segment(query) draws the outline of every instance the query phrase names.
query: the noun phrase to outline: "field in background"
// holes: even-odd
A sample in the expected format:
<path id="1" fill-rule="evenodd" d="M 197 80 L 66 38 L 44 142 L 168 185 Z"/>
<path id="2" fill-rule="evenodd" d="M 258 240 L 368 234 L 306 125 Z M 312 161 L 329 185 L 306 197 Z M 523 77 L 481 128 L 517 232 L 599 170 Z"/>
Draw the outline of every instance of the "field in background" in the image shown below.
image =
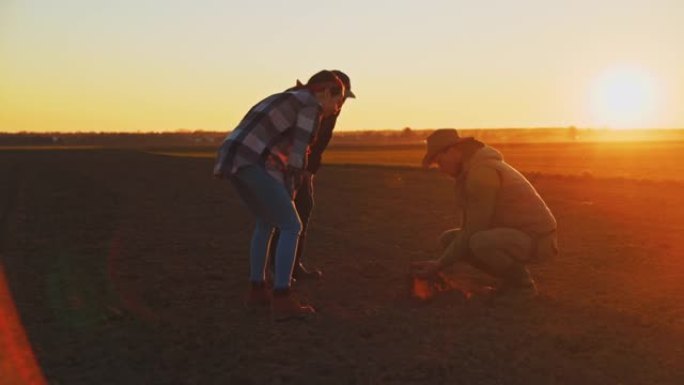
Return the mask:
<path id="1" fill-rule="evenodd" d="M 462 129 L 461 135 L 474 137 L 494 146 L 502 151 L 507 161 L 524 172 L 546 174 L 658 180 L 683 180 L 679 168 L 678 162 L 684 149 L 684 129 L 662 129 L 616 130 L 566 127 L 558 128 Z M 226 136 L 226 132 L 213 132 L 180 130 L 176 132 L 143 133 L 0 133 L 0 151 L 51 149 L 117 149 L 136 150 L 176 156 L 214 158 L 217 149 Z M 424 139 L 434 130 L 428 129 L 412 129 L 407 127 L 401 130 L 345 131 L 336 132 L 324 157 L 324 164 L 356 164 L 418 167 L 424 151 Z"/>
<path id="2" fill-rule="evenodd" d="M 497 143 L 491 144 L 502 152 L 506 161 L 525 173 L 539 173 L 555 175 L 586 176 L 601 178 L 617 178 L 679 181 L 684 180 L 680 162 L 684 157 L 684 142 L 617 142 L 575 143 Z M 419 167 L 424 153 L 424 144 L 413 145 L 333 145 L 324 153 L 323 164 L 356 164 Z M 214 158 L 217 148 L 202 148 L 188 147 L 183 148 L 155 149 L 152 153 L 177 156 Z"/>
<path id="3" fill-rule="evenodd" d="M 241 304 L 247 288 L 249 244 L 253 222 L 228 182 L 211 178 L 212 159 L 162 156 L 127 150 L 76 150 L 68 151 L 0 151 L 0 200 L 3 220 L 0 256 L 14 304 L 46 380 L 55 384 L 454 384 L 684 384 L 684 262 L 684 184 L 625 179 L 571 178 L 540 174 L 531 180 L 558 219 L 561 254 L 556 260 L 531 268 L 542 292 L 539 300 L 523 306 L 490 306 L 450 291 L 427 305 L 408 298 L 408 268 L 410 261 L 436 255 L 439 233 L 456 225 L 452 181 L 437 172 L 405 167 L 346 166 L 328 165 L 316 177 L 316 202 L 305 251 L 308 263 L 325 271 L 323 281 L 297 284 L 298 293 L 319 308 L 318 316 L 307 322 L 270 323 L 268 310 L 249 312 Z M 551 147 L 510 147 L 503 150 L 514 164 L 516 155 L 541 166 L 555 160 Z M 445 273 L 466 288 L 494 284 L 492 278 L 460 264 Z M 649 147 L 647 163 L 662 170 L 681 158 L 659 156 L 665 149 Z M 556 156 L 581 162 L 595 153 L 586 148 L 580 153 L 559 147 Z M 352 153 L 377 158 L 379 149 L 347 148 Z M 0 336 L 0 366 L 7 361 L 8 343 Z M 622 150 L 615 148 L 610 154 L 617 160 Z M 561 165 L 581 169 L 567 160 Z"/>
<path id="4" fill-rule="evenodd" d="M 0 149 L 4 146 L 93 146 L 109 148 L 191 147 L 216 146 L 222 142 L 229 132 L 223 131 L 184 130 L 134 133 L 128 132 L 96 132 L 74 133 L 63 132 L 47 133 L 6 133 L 0 132 Z M 643 142 L 684 141 L 684 129 L 642 129 L 620 130 L 566 127 L 564 128 L 531 128 L 459 129 L 461 136 L 470 136 L 488 143 L 556 143 L 579 142 L 583 143 L 604 142 Z M 331 142 L 334 145 L 400 145 L 421 143 L 435 129 L 412 129 L 407 127 L 400 130 L 380 130 L 336 131 Z"/>

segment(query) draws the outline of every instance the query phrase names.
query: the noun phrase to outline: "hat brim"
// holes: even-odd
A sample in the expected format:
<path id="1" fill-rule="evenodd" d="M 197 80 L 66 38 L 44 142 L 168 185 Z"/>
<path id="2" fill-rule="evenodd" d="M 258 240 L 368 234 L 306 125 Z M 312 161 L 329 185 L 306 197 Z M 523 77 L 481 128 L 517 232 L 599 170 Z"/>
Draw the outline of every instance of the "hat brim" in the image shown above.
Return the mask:
<path id="1" fill-rule="evenodd" d="M 431 152 L 427 152 L 423 158 L 422 163 L 423 168 L 428 168 L 435 163 L 435 157 L 440 153 L 452 147 L 461 143 L 469 141 L 473 137 L 459 137 L 456 141 L 448 144 L 437 149 L 433 149 Z"/>

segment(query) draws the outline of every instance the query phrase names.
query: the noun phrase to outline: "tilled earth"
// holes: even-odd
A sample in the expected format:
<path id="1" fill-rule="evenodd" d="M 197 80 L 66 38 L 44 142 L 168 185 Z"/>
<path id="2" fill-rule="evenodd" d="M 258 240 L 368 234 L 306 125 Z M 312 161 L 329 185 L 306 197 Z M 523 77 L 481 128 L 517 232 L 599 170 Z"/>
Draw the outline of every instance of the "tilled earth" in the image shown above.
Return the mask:
<path id="1" fill-rule="evenodd" d="M 540 298 L 528 304 L 491 306 L 451 290 L 426 304 L 409 297 L 407 273 L 410 261 L 436 255 L 438 234 L 456 224 L 451 181 L 434 172 L 415 169 L 365 166 L 326 166 L 317 177 L 316 202 L 306 249 L 307 263 L 325 270 L 322 282 L 298 282 L 296 290 L 319 309 L 317 316 L 309 320 L 272 323 L 268 311 L 248 311 L 241 305 L 247 286 L 248 250 L 252 221 L 227 182 L 211 178 L 212 160 L 169 157 L 116 150 L 0 152 L 1 258 L 13 299 L 43 375 L 52 384 L 679 384 L 684 383 L 684 183 L 533 175 L 528 176 L 557 216 L 562 253 L 557 260 L 532 268 L 541 290 Z M 446 273 L 469 288 L 493 284 L 490 278 L 460 264 Z"/>

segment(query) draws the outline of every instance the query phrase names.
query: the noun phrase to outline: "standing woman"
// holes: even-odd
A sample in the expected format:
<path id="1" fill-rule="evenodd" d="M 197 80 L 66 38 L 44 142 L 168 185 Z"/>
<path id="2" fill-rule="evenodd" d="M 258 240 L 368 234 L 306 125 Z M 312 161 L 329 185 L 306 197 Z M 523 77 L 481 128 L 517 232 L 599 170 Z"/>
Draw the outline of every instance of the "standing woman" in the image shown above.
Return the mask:
<path id="1" fill-rule="evenodd" d="M 311 306 L 301 304 L 291 295 L 290 285 L 298 238 L 303 228 L 293 201 L 301 182 L 307 177 L 307 155 L 310 143 L 320 125 L 321 119 L 338 113 L 345 94 L 344 85 L 333 72 L 324 70 L 314 74 L 304 86 L 269 96 L 251 108 L 239 124 L 228 136 L 219 149 L 214 170 L 214 176 L 228 178 L 256 221 L 250 249 L 250 289 L 246 303 L 250 305 L 270 304 L 276 319 L 302 316 L 315 311 Z M 276 245 L 275 262 L 275 271 L 272 296 L 265 284 L 265 265 L 269 244 L 275 228 L 281 233 Z"/>
<path id="2" fill-rule="evenodd" d="M 307 268 L 304 263 L 303 252 L 309 220 L 314 207 L 314 176 L 320 167 L 323 153 L 326 149 L 332 137 L 339 113 L 334 115 L 326 117 L 322 120 L 314 138 L 311 143 L 307 162 L 308 178 L 304 178 L 301 186 L 294 200 L 295 206 L 302 222 L 302 230 L 300 234 L 296 251 L 292 276 L 294 280 L 320 279 L 322 276 L 322 271 L 318 269 Z M 343 82 L 345 89 L 345 93 L 339 108 L 341 108 L 347 98 L 357 98 L 351 90 L 350 77 L 342 71 L 336 70 L 331 71 Z M 268 262 L 272 272 L 276 248 L 272 246 L 269 250 L 269 255 Z M 273 245 L 278 239 L 278 231 L 276 230 L 271 241 Z M 297 80 L 298 87 L 302 84 Z"/>

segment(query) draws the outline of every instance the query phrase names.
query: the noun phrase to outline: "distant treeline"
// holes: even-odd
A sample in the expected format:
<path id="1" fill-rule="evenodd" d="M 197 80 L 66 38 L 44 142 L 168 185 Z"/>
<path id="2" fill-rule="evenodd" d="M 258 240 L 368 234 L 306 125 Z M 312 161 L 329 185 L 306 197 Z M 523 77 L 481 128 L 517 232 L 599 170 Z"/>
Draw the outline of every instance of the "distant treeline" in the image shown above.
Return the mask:
<path id="1" fill-rule="evenodd" d="M 16 133 L 0 133 L 0 146 L 92 146 L 134 148 L 142 147 L 195 146 L 205 146 L 220 143 L 226 135 L 225 133 L 196 131 L 194 132 L 135 133 L 28 133 L 24 132 Z"/>
<path id="2" fill-rule="evenodd" d="M 0 133 L 0 146 L 92 146 L 118 148 L 192 147 L 216 147 L 226 138 L 227 132 L 196 131 L 178 131 L 158 133 L 31 133 L 27 132 L 11 133 Z M 489 143 L 567 142 L 572 141 L 592 142 L 599 141 L 684 141 L 684 129 L 652 129 L 630 130 L 580 129 L 573 126 L 563 128 L 521 128 L 499 129 L 459 129 L 461 135 L 474 137 Z M 331 146 L 357 145 L 368 145 L 419 144 L 435 129 L 414 129 L 407 127 L 399 130 L 337 131 L 333 137 Z"/>

